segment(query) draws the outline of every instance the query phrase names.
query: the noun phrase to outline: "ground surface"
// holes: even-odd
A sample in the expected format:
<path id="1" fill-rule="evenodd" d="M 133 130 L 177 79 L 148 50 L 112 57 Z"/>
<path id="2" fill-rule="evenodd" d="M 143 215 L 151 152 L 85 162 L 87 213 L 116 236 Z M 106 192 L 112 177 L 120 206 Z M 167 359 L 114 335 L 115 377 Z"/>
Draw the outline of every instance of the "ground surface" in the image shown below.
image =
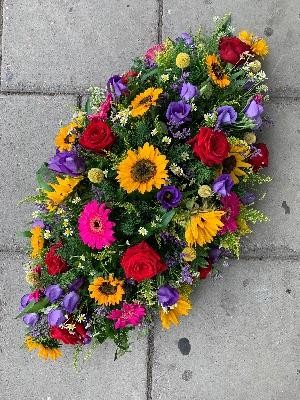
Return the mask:
<path id="1" fill-rule="evenodd" d="M 1 284 L 0 293 L 0 352 L 0 400 L 92 400 L 97 399 L 152 400 L 295 400 L 299 398 L 299 314 L 297 320 L 296 309 L 299 303 L 300 225 L 300 121 L 299 112 L 300 78 L 299 63 L 300 41 L 300 5 L 298 0 L 159 0 L 1 0 L 1 11 L 3 15 L 0 105 L 0 198 L 1 210 L 0 243 Z M 185 319 L 179 328 L 163 334 L 158 323 L 150 335 L 136 343 L 132 352 L 117 362 L 112 362 L 112 349 L 110 345 L 99 348 L 80 373 L 73 371 L 71 353 L 54 365 L 44 364 L 20 348 L 22 333 L 22 324 L 13 319 L 20 296 L 24 291 L 22 264 L 24 260 L 24 243 L 16 234 L 28 218 L 30 207 L 17 207 L 17 201 L 34 190 L 34 171 L 38 165 L 49 157 L 56 128 L 60 120 L 67 121 L 76 105 L 91 84 L 102 85 L 111 74 L 125 71 L 132 57 L 140 54 L 151 44 L 200 25 L 209 30 L 213 15 L 221 15 L 226 11 L 232 11 L 234 24 L 239 28 L 254 29 L 256 33 L 268 36 L 271 52 L 267 64 L 273 100 L 267 110 L 275 125 L 265 129 L 264 138 L 271 150 L 270 173 L 274 179 L 261 206 L 271 218 L 269 225 L 259 226 L 245 247 L 240 262 L 234 262 L 222 272 L 222 278 L 204 283 L 194 296 L 195 306 L 190 317 Z"/>

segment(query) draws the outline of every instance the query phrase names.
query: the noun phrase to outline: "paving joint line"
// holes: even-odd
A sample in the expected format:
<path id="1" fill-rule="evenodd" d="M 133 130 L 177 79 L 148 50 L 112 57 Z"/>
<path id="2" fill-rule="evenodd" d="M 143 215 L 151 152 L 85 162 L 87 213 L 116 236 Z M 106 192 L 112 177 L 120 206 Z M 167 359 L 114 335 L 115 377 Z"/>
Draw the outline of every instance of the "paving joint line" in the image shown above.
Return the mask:
<path id="1" fill-rule="evenodd" d="M 163 15 L 164 11 L 163 4 L 163 0 L 157 0 L 158 6 L 158 16 L 157 33 L 158 43 L 162 43 L 162 37 L 163 19 Z"/>
<path id="2" fill-rule="evenodd" d="M 154 322 L 152 322 L 149 328 L 147 344 L 147 367 L 146 388 L 146 400 L 152 400 L 152 393 L 153 373 L 153 368 L 154 348 Z M 152 317 L 153 319 L 153 314 Z"/>
<path id="3" fill-rule="evenodd" d="M 0 83 L 1 81 L 2 63 L 3 48 L 2 45 L 3 27 L 3 22 L 4 4 L 4 0 L 0 0 Z"/>

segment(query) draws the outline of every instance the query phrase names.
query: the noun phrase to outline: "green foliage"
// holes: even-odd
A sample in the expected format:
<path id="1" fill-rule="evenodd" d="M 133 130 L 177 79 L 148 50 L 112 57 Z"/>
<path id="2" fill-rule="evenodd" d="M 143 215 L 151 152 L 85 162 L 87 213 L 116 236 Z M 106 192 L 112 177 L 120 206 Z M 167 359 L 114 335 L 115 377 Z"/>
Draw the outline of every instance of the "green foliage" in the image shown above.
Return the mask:
<path id="1" fill-rule="evenodd" d="M 243 207 L 241 208 L 240 217 L 242 218 L 246 221 L 249 222 L 254 223 L 254 224 L 258 222 L 263 223 L 261 222 L 266 222 L 270 219 L 266 216 L 265 216 L 263 212 L 259 210 L 249 207 Z"/>
<path id="2" fill-rule="evenodd" d="M 238 234 L 234 233 L 228 233 L 220 237 L 220 239 L 219 246 L 225 249 L 230 250 L 231 253 L 238 258 L 239 258 L 240 252 L 240 237 Z"/>

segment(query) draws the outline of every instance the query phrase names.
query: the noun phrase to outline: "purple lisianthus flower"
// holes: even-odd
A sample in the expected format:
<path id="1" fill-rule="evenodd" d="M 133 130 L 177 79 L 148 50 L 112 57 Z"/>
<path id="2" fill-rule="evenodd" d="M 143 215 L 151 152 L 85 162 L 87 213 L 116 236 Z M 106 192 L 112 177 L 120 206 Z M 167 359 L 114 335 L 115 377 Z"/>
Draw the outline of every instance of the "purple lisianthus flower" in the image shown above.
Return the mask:
<path id="1" fill-rule="evenodd" d="M 122 82 L 122 78 L 118 75 L 114 75 L 109 79 L 107 83 L 109 92 L 112 92 L 116 97 L 120 97 L 121 96 L 123 92 L 127 91 L 127 86 Z"/>
<path id="2" fill-rule="evenodd" d="M 215 264 L 219 259 L 223 253 L 222 249 L 221 249 L 218 247 L 212 247 L 209 251 L 208 253 L 209 259 L 213 265 L 214 264 Z"/>
<path id="3" fill-rule="evenodd" d="M 77 278 L 70 284 L 68 288 L 69 288 L 69 291 L 76 291 L 85 283 L 86 279 L 85 277 L 81 277 Z"/>
<path id="4" fill-rule="evenodd" d="M 71 313 L 75 310 L 79 302 L 80 298 L 78 294 L 74 291 L 72 291 L 66 295 L 63 300 L 62 303 L 63 308 L 68 312 Z"/>
<path id="5" fill-rule="evenodd" d="M 245 115 L 255 123 L 255 128 L 258 129 L 262 124 L 262 120 L 261 116 L 264 111 L 262 104 L 254 99 L 252 99 L 248 104 L 244 110 Z"/>
<path id="6" fill-rule="evenodd" d="M 62 288 L 57 284 L 53 284 L 48 286 L 45 291 L 45 295 L 49 300 L 52 303 L 56 302 L 61 296 L 62 296 L 63 292 Z"/>
<path id="7" fill-rule="evenodd" d="M 39 319 L 39 315 L 36 313 L 29 313 L 24 316 L 23 317 L 23 322 L 27 325 L 32 327 L 37 323 Z"/>
<path id="8" fill-rule="evenodd" d="M 248 193 L 246 193 L 240 198 L 241 202 L 245 205 L 247 205 L 251 204 L 255 202 L 256 197 L 254 193 L 246 192 Z"/>
<path id="9" fill-rule="evenodd" d="M 232 106 L 228 106 L 224 105 L 226 106 L 222 106 L 217 109 L 218 116 L 217 119 L 216 128 L 218 128 L 222 125 L 230 125 L 234 123 L 236 121 L 237 117 L 237 113 L 233 107 Z"/>
<path id="10" fill-rule="evenodd" d="M 84 160 L 77 155 L 76 151 L 69 151 L 59 152 L 57 149 L 56 155 L 52 157 L 48 164 L 48 168 L 56 172 L 57 172 L 72 176 L 77 176 L 84 172 L 85 166 Z"/>
<path id="11" fill-rule="evenodd" d="M 31 299 L 30 294 L 26 294 L 23 296 L 22 297 L 20 301 L 19 311 L 21 311 L 30 303 Z"/>
<path id="12" fill-rule="evenodd" d="M 32 227 L 39 227 L 43 229 L 45 226 L 44 222 L 40 219 L 37 219 L 33 221 Z"/>
<path id="13" fill-rule="evenodd" d="M 58 326 L 62 324 L 66 321 L 66 318 L 62 309 L 53 309 L 55 310 L 51 310 L 48 315 L 48 322 L 50 326 Z"/>
<path id="14" fill-rule="evenodd" d="M 176 38 L 177 43 L 178 42 L 182 40 L 187 46 L 189 46 L 193 45 L 193 40 L 190 34 L 186 32 L 183 32 L 180 36 Z"/>
<path id="15" fill-rule="evenodd" d="M 92 339 L 92 335 L 90 331 L 88 331 L 87 330 L 86 335 L 83 340 L 83 344 L 86 345 L 90 343 Z"/>
<path id="16" fill-rule="evenodd" d="M 172 123 L 175 124 L 181 124 L 185 122 L 186 121 L 191 110 L 191 105 L 187 104 L 182 101 L 177 101 L 179 102 L 171 102 L 168 107 L 166 114 L 167 119 Z"/>
<path id="17" fill-rule="evenodd" d="M 182 197 L 182 195 L 179 189 L 178 189 L 174 186 L 164 186 L 157 194 L 157 199 L 165 209 L 169 209 L 177 207 L 181 201 Z"/>
<path id="18" fill-rule="evenodd" d="M 181 87 L 180 94 L 181 99 L 187 101 L 188 101 L 197 96 L 198 95 L 198 91 L 197 87 L 188 82 L 184 82 Z"/>
<path id="19" fill-rule="evenodd" d="M 169 307 L 173 305 L 177 302 L 179 298 L 179 294 L 178 290 L 174 288 L 167 284 L 168 285 L 161 286 L 158 290 L 158 299 L 160 304 L 164 307 Z"/>
<path id="20" fill-rule="evenodd" d="M 222 174 L 217 178 L 216 178 L 213 184 L 213 190 L 214 192 L 219 194 L 223 197 L 227 196 L 231 191 L 234 184 L 234 183 L 230 175 L 228 174 Z"/>

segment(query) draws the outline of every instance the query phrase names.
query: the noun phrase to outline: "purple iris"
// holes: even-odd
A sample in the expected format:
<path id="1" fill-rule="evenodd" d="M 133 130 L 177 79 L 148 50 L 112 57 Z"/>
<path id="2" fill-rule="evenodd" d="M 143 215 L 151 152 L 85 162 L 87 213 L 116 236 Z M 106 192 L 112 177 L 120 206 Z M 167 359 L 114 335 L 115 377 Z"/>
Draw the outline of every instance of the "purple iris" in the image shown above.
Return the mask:
<path id="1" fill-rule="evenodd" d="M 211 262 L 213 264 L 217 262 L 223 253 L 222 249 L 221 249 L 218 247 L 212 247 L 209 251 L 208 255 Z"/>
<path id="2" fill-rule="evenodd" d="M 179 292 L 174 288 L 167 284 L 168 285 L 161 286 L 158 290 L 158 299 L 160 304 L 164 307 L 169 307 L 173 305 L 178 301 L 179 297 Z"/>
<path id="3" fill-rule="evenodd" d="M 231 191 L 234 184 L 234 183 L 230 175 L 228 174 L 222 174 L 216 179 L 215 180 L 213 184 L 213 190 L 214 192 L 219 194 L 223 197 L 227 196 Z"/>
<path id="4" fill-rule="evenodd" d="M 69 286 L 70 287 L 68 287 L 70 291 L 76 291 L 85 283 L 86 279 L 85 277 L 78 277 L 80 278 L 76 278 Z"/>
<path id="5" fill-rule="evenodd" d="M 240 198 L 241 202 L 245 205 L 247 205 L 251 204 L 255 202 L 256 197 L 254 193 L 246 192 L 248 193 L 246 193 Z"/>
<path id="6" fill-rule="evenodd" d="M 53 309 L 55 310 L 51 310 L 48 315 L 48 322 L 50 326 L 58 326 L 62 324 L 66 321 L 66 318 L 64 314 L 63 310 L 59 309 Z"/>
<path id="7" fill-rule="evenodd" d="M 112 92 L 116 97 L 120 97 L 121 96 L 123 92 L 127 91 L 127 86 L 122 82 L 122 78 L 118 75 L 114 75 L 109 79 L 107 83 L 109 92 Z"/>
<path id="8" fill-rule="evenodd" d="M 182 40 L 187 46 L 189 46 L 193 45 L 193 40 L 190 34 L 186 32 L 183 32 L 180 36 L 176 38 L 177 43 L 178 42 Z"/>
<path id="9" fill-rule="evenodd" d="M 37 323 L 39 319 L 39 315 L 36 313 L 27 313 L 23 318 L 23 322 L 27 325 L 32 327 Z"/>
<path id="10" fill-rule="evenodd" d="M 162 207 L 168 210 L 169 209 L 177 207 L 181 201 L 182 197 L 182 195 L 179 189 L 178 189 L 174 186 L 164 186 L 157 194 L 157 200 L 161 203 Z"/>
<path id="11" fill-rule="evenodd" d="M 249 104 L 248 104 L 244 110 L 245 115 L 255 123 L 255 128 L 258 129 L 262 124 L 262 120 L 261 116 L 264 111 L 264 109 L 262 105 L 254 99 L 252 99 Z"/>
<path id="12" fill-rule="evenodd" d="M 187 119 L 189 113 L 190 113 L 191 109 L 191 105 L 187 104 L 182 101 L 177 101 L 179 102 L 171 102 L 168 107 L 166 114 L 167 119 L 173 124 L 180 124 L 184 123 Z"/>
<path id="13" fill-rule="evenodd" d="M 48 168 L 54 171 L 68 175 L 75 176 L 79 175 L 85 171 L 85 165 L 84 160 L 77 155 L 76 151 L 69 151 L 61 152 L 57 151 L 55 156 L 52 157 L 48 164 Z"/>
<path id="14" fill-rule="evenodd" d="M 62 296 L 63 292 L 62 288 L 57 284 L 53 284 L 55 285 L 50 285 L 46 288 L 45 293 L 45 295 L 49 300 L 52 303 L 56 302 L 61 296 Z"/>
<path id="15" fill-rule="evenodd" d="M 197 87 L 188 82 L 184 82 L 181 87 L 180 96 L 182 100 L 188 101 L 197 96 L 198 95 L 198 91 Z"/>
<path id="16" fill-rule="evenodd" d="M 63 308 L 69 313 L 72 313 L 76 308 L 79 302 L 80 298 L 78 294 L 74 291 L 72 291 L 66 295 L 63 299 L 62 304 Z"/>
<path id="17" fill-rule="evenodd" d="M 230 125 L 234 123 L 236 121 L 237 117 L 237 113 L 233 107 L 232 106 L 228 106 L 224 105 L 226 106 L 222 106 L 217 109 L 218 116 L 217 118 L 216 129 L 217 129 L 222 125 Z"/>

